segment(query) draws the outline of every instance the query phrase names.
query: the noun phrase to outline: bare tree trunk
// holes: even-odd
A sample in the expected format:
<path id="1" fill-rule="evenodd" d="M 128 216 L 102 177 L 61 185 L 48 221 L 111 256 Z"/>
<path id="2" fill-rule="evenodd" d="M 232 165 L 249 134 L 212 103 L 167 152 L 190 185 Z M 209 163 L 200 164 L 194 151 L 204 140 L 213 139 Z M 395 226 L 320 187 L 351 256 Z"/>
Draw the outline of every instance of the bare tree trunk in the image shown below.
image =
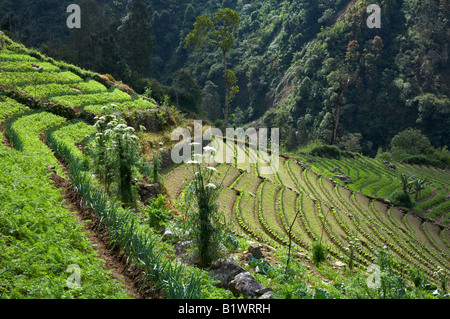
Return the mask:
<path id="1" fill-rule="evenodd" d="M 224 128 L 226 129 L 228 125 L 229 109 L 229 91 L 227 83 L 227 69 L 226 52 L 223 53 L 224 69 L 224 77 L 225 91 L 225 95 L 224 114 Z"/>
<path id="2" fill-rule="evenodd" d="M 342 105 L 342 100 L 347 88 L 347 87 L 350 80 L 349 78 L 344 84 L 344 80 L 341 80 L 340 83 L 339 91 L 338 95 L 336 99 L 336 107 L 335 111 L 332 136 L 331 139 L 330 144 L 333 145 L 336 143 L 339 124 L 340 118 L 340 109 Z"/>

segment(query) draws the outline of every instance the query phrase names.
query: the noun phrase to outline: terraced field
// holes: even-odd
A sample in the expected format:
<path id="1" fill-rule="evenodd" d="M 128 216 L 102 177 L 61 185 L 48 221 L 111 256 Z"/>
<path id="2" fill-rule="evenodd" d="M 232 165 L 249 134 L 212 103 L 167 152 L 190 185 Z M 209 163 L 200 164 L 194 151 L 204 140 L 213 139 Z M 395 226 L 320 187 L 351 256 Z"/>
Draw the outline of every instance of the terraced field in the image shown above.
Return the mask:
<path id="1" fill-rule="evenodd" d="M 89 157 L 80 146 L 86 138 L 97 132 L 94 126 L 82 121 L 52 113 L 55 109 L 39 106 L 36 102 L 40 99 L 50 102 L 58 103 L 69 110 L 83 109 L 98 114 L 104 114 L 106 105 L 114 112 L 133 110 L 139 108 L 152 109 L 156 107 L 153 103 L 114 87 L 108 88 L 99 82 L 64 69 L 65 64 L 35 58 L 23 52 L 0 50 L 0 247 L 0 298 L 99 298 L 128 298 L 144 296 L 149 283 L 162 282 L 158 289 L 167 298 L 199 298 L 200 292 L 196 270 L 190 270 L 188 275 L 184 266 L 170 261 L 162 252 L 160 237 L 132 211 L 124 208 L 100 188 L 95 176 L 89 170 Z M 97 215 L 99 223 L 96 227 L 105 226 L 112 248 L 119 247 L 121 253 L 126 254 L 129 262 L 135 262 L 141 273 L 125 286 L 117 272 L 122 266 L 114 269 L 115 274 L 105 268 L 105 260 L 100 257 L 83 229 L 83 224 L 75 216 L 67 200 L 74 200 L 73 205 Z M 70 289 L 67 282 L 70 275 L 66 270 L 71 264 L 81 269 L 81 289 Z M 64 198 L 62 192 L 77 192 L 68 196 Z M 140 290 L 130 289 L 135 285 L 140 285 Z M 12 89 L 20 93 L 9 96 Z M 71 69 L 79 71 L 76 67 L 66 66 Z M 76 200 L 73 196 L 80 196 L 81 200 Z"/>
<path id="2" fill-rule="evenodd" d="M 240 236 L 276 247 L 286 246 L 291 239 L 296 249 L 308 255 L 314 241 L 322 241 L 335 259 L 346 261 L 346 249 L 354 238 L 358 239 L 356 262 L 358 266 L 367 266 L 375 261 L 377 250 L 387 247 L 393 255 L 423 270 L 429 279 L 436 282 L 433 273 L 439 266 L 450 276 L 450 229 L 445 223 L 450 211 L 447 198 L 449 194 L 450 173 L 438 169 L 397 163 L 395 170 L 372 159 L 361 157 L 336 160 L 319 158 L 301 155 L 296 158 L 281 156 L 276 174 L 261 174 L 261 167 L 271 165 L 270 159 L 261 152 L 230 141 L 215 140 L 216 147 L 231 150 L 230 154 L 245 154 L 245 161 L 241 163 L 218 162 L 213 164 L 219 172 L 215 183 L 223 185 L 219 198 L 219 207 L 230 230 Z M 57 223 L 68 213 L 61 204 L 61 199 L 50 186 L 48 167 L 54 165 L 56 174 L 66 177 L 66 173 L 55 154 L 62 156 L 70 164 L 73 186 L 83 195 L 85 205 L 98 212 L 99 218 L 111 228 L 111 237 L 145 268 L 145 282 L 159 278 L 166 282 L 181 268 L 162 262 L 156 252 L 158 239 L 139 223 L 135 215 L 110 202 L 101 192 L 95 189 L 95 179 L 87 167 L 90 159 L 78 146 L 86 136 L 95 133 L 95 128 L 84 122 L 76 121 L 42 110 L 33 110 L 0 92 L 0 124 L 5 136 L 0 135 L 0 154 L 5 172 L 17 170 L 13 161 L 33 165 L 26 173 L 30 176 L 34 170 L 46 183 L 38 185 L 47 191 L 58 211 L 53 215 L 45 215 L 45 219 Z M 109 88 L 97 81 L 68 70 L 61 64 L 40 60 L 21 52 L 0 50 L 0 88 L 5 91 L 12 88 L 29 97 L 58 103 L 70 109 L 78 109 L 100 114 L 105 112 L 104 106 L 110 106 L 113 112 L 141 108 L 154 108 L 153 103 L 113 87 Z M 428 178 L 430 184 L 421 193 L 414 212 L 406 212 L 381 200 L 400 187 L 399 176 L 400 172 Z M 195 173 L 191 165 L 184 164 L 173 169 L 163 177 L 163 183 L 173 200 L 182 199 L 184 189 Z M 32 234 L 36 227 L 44 235 L 51 226 L 31 215 L 14 222 L 29 224 L 29 229 L 23 233 L 14 233 L 13 225 L 5 219 L 4 224 L 11 226 L 11 242 L 19 237 L 28 239 L 35 245 L 40 235 Z M 75 249 L 73 260 L 94 265 L 94 272 L 106 277 L 85 242 L 81 244 L 92 260 L 83 260 Z M 116 282 L 112 281 L 90 294 L 96 296 L 108 292 L 119 297 L 126 297 Z M 335 178 L 332 170 L 337 167 L 355 182 L 347 185 Z M 0 190 L 8 189 L 9 196 L 13 194 L 9 187 L 15 185 L 1 171 Z M 58 228 L 62 238 L 67 235 L 71 241 L 80 240 L 75 233 L 63 233 L 67 230 Z M 31 210 L 22 198 L 15 209 Z M 16 151 L 8 149 L 5 145 L 7 137 Z M 28 195 L 25 179 L 20 187 L 25 187 L 24 196 Z M 48 206 L 40 206 L 39 210 L 43 215 Z M 36 201 L 41 204 L 48 198 L 40 197 Z M 27 222 L 27 218 L 37 222 L 34 226 Z M 62 252 L 55 252 L 55 258 L 60 258 Z M 53 293 L 59 296 L 65 292 L 57 291 Z M 432 218 L 437 218 L 442 223 L 436 223 Z M 60 276 L 65 270 L 57 269 Z M 39 292 L 32 292 L 34 298 Z M 56 267 L 50 262 L 48 267 Z M 93 275 L 92 282 L 98 280 Z"/>
<path id="3" fill-rule="evenodd" d="M 0 85 L 10 89 L 14 89 L 24 95 L 76 109 L 88 111 L 98 115 L 106 113 L 103 107 L 113 104 L 114 111 L 125 111 L 139 109 L 148 109 L 155 108 L 155 104 L 149 101 L 143 99 L 136 94 L 129 94 L 113 86 L 109 88 L 88 76 L 92 75 L 87 72 L 85 74 L 81 71 L 77 74 L 70 70 L 66 69 L 66 65 L 52 60 L 43 61 L 24 53 L 7 50 L 0 50 Z"/>
<path id="4" fill-rule="evenodd" d="M 388 164 L 382 164 L 373 159 L 363 157 L 334 159 L 319 157 L 315 157 L 303 154 L 304 155 L 298 155 L 298 159 L 307 164 L 313 171 L 351 189 L 369 196 L 383 198 L 387 199 L 394 191 L 401 188 L 400 178 L 400 174 L 414 175 L 417 178 L 427 178 L 427 185 L 420 193 L 414 211 L 419 214 L 433 218 L 439 217 L 439 220 L 450 221 L 450 187 L 449 172 L 438 168 L 400 163 L 395 163 L 395 168 L 391 168 Z M 353 183 L 346 184 L 334 176 L 339 174 L 331 171 L 337 168 L 352 179 Z"/>
<path id="5" fill-rule="evenodd" d="M 227 182 L 219 200 L 224 213 L 231 222 L 235 233 L 278 247 L 286 245 L 291 237 L 299 251 L 309 253 L 313 241 L 321 240 L 335 258 L 343 260 L 351 239 L 359 239 L 358 253 L 356 258 L 359 265 L 366 266 L 375 261 L 377 250 L 387 247 L 394 256 L 422 269 L 431 279 L 438 266 L 450 271 L 450 261 L 449 230 L 447 226 L 437 224 L 390 205 L 380 199 L 399 187 L 398 171 L 412 173 L 416 176 L 427 176 L 431 182 L 430 187 L 448 187 L 448 173 L 433 169 L 415 166 L 399 165 L 396 171 L 373 160 L 365 158 L 334 160 L 315 158 L 315 163 L 308 163 L 306 157 L 295 158 L 281 157 L 279 169 L 276 174 L 261 176 L 257 173 L 259 165 L 267 165 L 267 159 L 260 159 L 255 151 L 246 147 L 247 160 L 243 163 L 220 164 L 222 175 L 226 172 L 225 166 L 232 166 L 234 173 L 226 176 Z M 167 174 L 165 184 L 170 194 L 176 199 L 180 191 L 179 180 L 185 176 L 181 172 L 189 170 L 190 165 L 186 164 Z M 336 166 L 354 179 L 356 183 L 346 185 L 338 180 L 334 180 L 331 170 Z M 424 190 L 418 200 L 425 204 L 435 196 Z M 236 155 L 239 145 L 233 141 L 228 141 L 220 147 L 233 149 Z M 252 158 L 259 160 L 253 163 L 247 159 Z"/>

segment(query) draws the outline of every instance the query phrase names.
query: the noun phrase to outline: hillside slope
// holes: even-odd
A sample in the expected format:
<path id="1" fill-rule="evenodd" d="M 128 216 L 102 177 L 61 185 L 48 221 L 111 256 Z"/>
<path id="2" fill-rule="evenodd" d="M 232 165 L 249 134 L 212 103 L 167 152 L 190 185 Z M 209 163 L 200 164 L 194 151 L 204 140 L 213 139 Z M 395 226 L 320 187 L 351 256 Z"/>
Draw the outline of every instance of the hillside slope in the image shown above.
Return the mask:
<path id="1" fill-rule="evenodd" d="M 120 247 L 120 255 L 129 258 L 137 269 L 136 284 L 150 295 L 169 298 L 227 297 L 229 293 L 215 287 L 206 270 L 178 263 L 172 241 L 163 240 L 162 233 L 150 226 L 144 210 L 123 206 L 105 191 L 92 166 L 92 157 L 84 146 L 89 145 L 89 137 L 98 131 L 93 125 L 100 115 L 113 114 L 127 118 L 139 133 L 143 144 L 141 156 L 148 158 L 155 151 L 170 151 L 170 144 L 166 144 L 170 130 L 178 126 L 174 109 L 143 98 L 128 89 L 126 85 L 112 82 L 96 73 L 84 70 L 69 64 L 52 60 L 39 53 L 6 39 L 6 47 L 0 51 L 0 101 L 2 137 L 1 155 L 4 169 L 23 176 L 22 185 L 33 183 L 37 188 L 27 189 L 36 195 L 41 187 L 50 195 L 34 197 L 15 192 L 16 186 L 6 174 L 2 180 L 2 194 L 8 194 L 4 211 L 10 215 L 12 210 L 24 213 L 10 218 L 4 213 L 0 231 L 10 234 L 1 236 L 20 246 L 27 240 L 35 247 L 26 258 L 32 258 L 34 249 L 45 254 L 45 267 L 57 274 L 58 285 L 51 291 L 40 291 L 41 283 L 36 279 L 41 270 L 39 263 L 27 270 L 27 264 L 20 264 L 10 274 L 5 271 L 17 256 L 16 249 L 8 250 L 0 274 L 8 277 L 8 282 L 2 288 L 8 296 L 26 296 L 27 288 L 16 289 L 14 279 L 16 274 L 23 274 L 21 287 L 34 287 L 28 297 L 35 298 L 41 295 L 72 298 L 73 294 L 65 294 L 65 267 L 61 266 L 62 257 L 69 252 L 42 246 L 38 236 L 49 236 L 46 245 L 52 245 L 48 231 L 55 225 L 46 224 L 62 215 L 73 223 L 68 210 L 53 203 L 62 201 L 49 179 L 49 169 L 54 169 L 56 175 L 66 177 L 61 161 L 67 161 L 70 180 L 85 204 L 98 214 L 99 224 L 106 227 L 114 247 Z M 238 243 L 232 254 L 245 263 L 249 262 L 244 252 L 251 240 L 261 243 L 270 255 L 275 270 L 280 276 L 266 277 L 250 265 L 245 266 L 259 279 L 288 296 L 291 280 L 282 276 L 288 243 L 292 240 L 295 253 L 293 263 L 303 274 L 297 273 L 294 281 L 300 282 L 307 276 L 308 284 L 317 288 L 312 297 L 319 287 L 333 292 L 333 297 L 348 298 L 359 296 L 360 292 L 342 292 L 341 283 L 349 284 L 364 277 L 367 266 L 379 262 L 380 251 L 387 251 L 403 265 L 408 265 L 423 272 L 428 280 L 437 286 L 441 281 L 435 272 L 440 267 L 448 278 L 450 266 L 450 237 L 448 225 L 439 223 L 428 215 L 430 206 L 424 204 L 421 217 L 375 197 L 384 197 L 397 187 L 398 177 L 386 167 L 366 157 L 335 160 L 314 158 L 316 162 L 310 163 L 310 157 L 281 156 L 279 169 L 276 174 L 261 176 L 260 168 L 268 162 L 259 151 L 243 150 L 248 158 L 257 159 L 256 164 L 249 161 L 232 165 L 221 162 L 214 164 L 226 186 L 219 195 L 218 203 L 228 225 Z M 121 286 L 113 280 L 107 282 L 99 260 L 92 256 L 90 261 L 76 255 L 82 251 L 90 251 L 89 243 L 76 245 L 71 240 L 80 236 L 77 226 L 68 226 L 74 233 L 68 234 L 61 228 L 61 242 L 73 246 L 73 260 L 88 264 L 97 275 L 89 278 L 89 283 L 99 281 L 105 284 L 85 293 L 90 297 L 107 296 L 120 298 L 126 296 Z M 448 171 L 418 166 L 398 165 L 398 171 L 429 177 L 431 183 L 418 200 L 438 204 L 444 203 L 434 190 L 448 192 Z M 180 199 L 194 173 L 187 164 L 170 168 L 163 180 L 167 193 L 173 200 Z M 330 255 L 329 261 L 319 265 L 312 264 L 312 248 L 317 240 L 325 245 Z M 354 179 L 355 184 L 345 186 L 328 178 L 331 166 L 337 166 Z M 187 224 L 180 205 L 173 207 L 176 211 L 171 217 L 176 227 Z M 238 147 L 233 141 L 216 141 L 214 146 L 231 149 L 234 155 Z M 354 247 L 355 270 L 347 269 L 348 257 L 346 248 Z M 150 178 L 148 166 L 139 176 L 145 187 Z M 39 214 L 47 208 L 55 214 L 41 219 Z M 448 206 L 442 206 L 441 216 L 448 217 Z M 407 277 L 402 267 L 392 272 Z M 149 206 L 141 197 L 138 205 Z M 295 292 L 300 299 L 306 295 Z M 11 151 L 6 144 L 17 149 Z M 317 174 L 311 168 L 321 172 Z"/>

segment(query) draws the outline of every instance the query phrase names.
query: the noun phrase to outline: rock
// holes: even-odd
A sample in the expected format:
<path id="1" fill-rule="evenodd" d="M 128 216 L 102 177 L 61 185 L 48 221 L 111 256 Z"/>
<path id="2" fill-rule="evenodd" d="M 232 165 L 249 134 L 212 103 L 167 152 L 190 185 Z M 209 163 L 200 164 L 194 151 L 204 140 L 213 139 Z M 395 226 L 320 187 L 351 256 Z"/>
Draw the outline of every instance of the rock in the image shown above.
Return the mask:
<path id="1" fill-rule="evenodd" d="M 242 296 L 246 299 L 251 299 L 258 296 L 257 295 L 256 291 L 265 288 L 248 272 L 242 272 L 235 276 L 235 277 L 229 284 L 228 288 L 231 290 L 235 297 Z"/>
<path id="2" fill-rule="evenodd" d="M 259 299 L 273 299 L 273 295 L 271 291 L 269 291 L 265 293 L 258 298 Z"/>
<path id="3" fill-rule="evenodd" d="M 154 194 L 155 193 L 159 193 L 159 184 L 157 183 L 153 184 L 145 184 L 143 187 L 143 189 L 149 192 Z"/>
<path id="4" fill-rule="evenodd" d="M 353 183 L 353 181 L 349 176 L 343 175 L 334 175 L 334 178 L 337 178 L 346 183 Z"/>
<path id="5" fill-rule="evenodd" d="M 335 262 L 334 263 L 335 266 L 341 268 L 339 267 L 344 267 L 345 265 L 346 264 L 339 261 L 337 261 Z"/>
<path id="6" fill-rule="evenodd" d="M 311 158 L 306 161 L 309 163 L 313 163 L 317 161 L 315 160 Z"/>
<path id="7" fill-rule="evenodd" d="M 233 281 L 238 274 L 245 272 L 245 269 L 238 264 L 231 258 L 226 258 L 228 259 L 222 261 L 218 263 L 214 263 L 211 267 L 210 273 L 212 277 L 216 277 L 221 283 L 221 287 L 228 288 L 231 281 Z"/>
<path id="8" fill-rule="evenodd" d="M 196 263 L 196 259 L 192 252 L 187 251 L 191 248 L 192 244 L 192 240 L 181 240 L 175 244 L 175 253 L 176 257 L 186 264 L 190 264 L 192 265 Z"/>
<path id="9" fill-rule="evenodd" d="M 248 249 L 248 252 L 252 254 L 253 257 L 257 259 L 261 259 L 265 257 L 264 256 L 262 252 L 261 245 L 251 244 Z"/>
<path id="10" fill-rule="evenodd" d="M 250 253 L 251 252 L 246 251 L 243 253 L 243 256 L 244 260 L 248 260 L 250 258 L 254 256 Z"/>
<path id="11" fill-rule="evenodd" d="M 345 175 L 340 169 L 339 167 L 336 167 L 332 169 L 333 174 L 334 173 L 337 173 L 343 175 Z"/>
<path id="12" fill-rule="evenodd" d="M 272 291 L 273 290 L 269 287 L 267 287 L 265 288 L 259 289 L 255 291 L 255 293 L 262 296 L 263 295 L 267 293 L 268 292 Z"/>

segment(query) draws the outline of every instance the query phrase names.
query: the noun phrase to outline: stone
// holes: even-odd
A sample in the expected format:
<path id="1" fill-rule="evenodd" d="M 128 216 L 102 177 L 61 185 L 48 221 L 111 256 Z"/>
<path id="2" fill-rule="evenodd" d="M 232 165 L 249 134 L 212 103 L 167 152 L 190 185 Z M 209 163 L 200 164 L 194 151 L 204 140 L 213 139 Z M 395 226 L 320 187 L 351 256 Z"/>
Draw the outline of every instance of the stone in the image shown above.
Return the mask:
<path id="1" fill-rule="evenodd" d="M 271 291 L 269 291 L 265 293 L 258 298 L 259 299 L 273 299 L 273 295 Z"/>
<path id="2" fill-rule="evenodd" d="M 235 276 L 235 278 L 229 283 L 228 287 L 231 291 L 235 297 L 242 296 L 246 299 L 250 299 L 254 298 L 258 296 L 256 291 L 265 288 L 248 272 L 242 272 Z"/>
<path id="3" fill-rule="evenodd" d="M 220 281 L 220 287 L 228 288 L 231 281 L 233 281 L 236 276 L 241 273 L 245 272 L 245 269 L 242 267 L 231 258 L 227 258 L 226 260 L 221 260 L 221 262 L 215 263 L 211 266 L 210 275 Z"/>
<path id="4" fill-rule="evenodd" d="M 158 193 L 159 191 L 159 184 L 157 183 L 153 184 L 146 184 L 143 186 L 143 190 L 144 189 L 151 193 Z"/>
<path id="5" fill-rule="evenodd" d="M 248 249 L 248 252 L 252 254 L 253 257 L 257 259 L 261 259 L 265 257 L 264 256 L 262 252 L 261 245 L 251 244 Z"/>
<path id="6" fill-rule="evenodd" d="M 335 261 L 337 262 L 334 262 L 334 265 L 337 267 L 344 267 L 346 264 L 339 261 Z"/>
<path id="7" fill-rule="evenodd" d="M 262 296 L 263 295 L 267 293 L 268 292 L 272 291 L 273 290 L 269 287 L 267 287 L 265 288 L 259 289 L 255 291 L 255 293 Z"/>
<path id="8" fill-rule="evenodd" d="M 337 173 L 341 175 L 345 175 L 340 169 L 339 167 L 336 167 L 332 169 L 333 174 L 334 173 Z"/>
<path id="9" fill-rule="evenodd" d="M 337 178 L 346 183 L 353 183 L 353 181 L 349 176 L 343 175 L 334 175 L 334 178 Z"/>

